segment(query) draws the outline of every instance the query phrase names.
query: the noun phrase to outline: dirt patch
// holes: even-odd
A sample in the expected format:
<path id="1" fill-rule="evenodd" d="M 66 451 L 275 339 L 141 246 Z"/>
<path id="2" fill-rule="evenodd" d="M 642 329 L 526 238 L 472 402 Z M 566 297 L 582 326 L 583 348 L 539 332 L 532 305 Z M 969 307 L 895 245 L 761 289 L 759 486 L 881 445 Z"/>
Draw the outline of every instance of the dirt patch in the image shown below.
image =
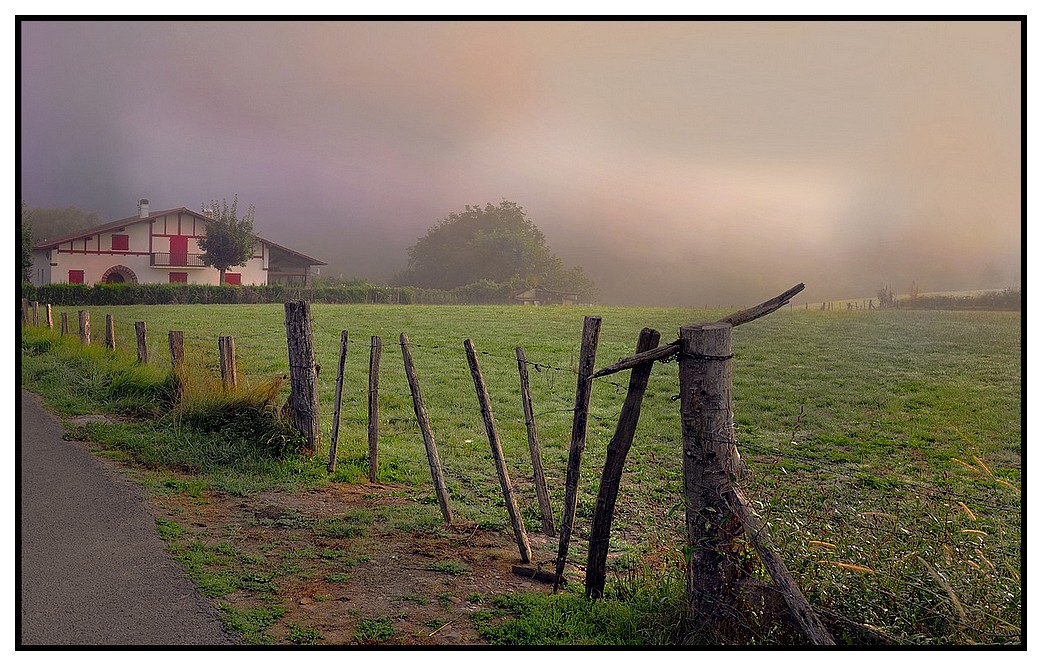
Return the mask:
<path id="1" fill-rule="evenodd" d="M 376 484 L 354 485 L 337 484 L 298 493 L 267 492 L 243 498 L 210 492 L 192 495 L 181 492 L 159 493 L 151 498 L 158 516 L 177 523 L 185 531 L 179 543 L 192 545 L 206 573 L 238 581 L 232 590 L 214 598 L 237 609 L 282 607 L 284 614 L 255 640 L 279 643 L 442 645 L 482 644 L 474 614 L 486 618 L 496 611 L 492 598 L 505 593 L 528 591 L 550 593 L 550 586 L 512 573 L 512 566 L 521 562 L 511 533 L 489 532 L 465 521 L 444 527 L 437 508 L 421 489 Z M 535 562 L 551 569 L 557 540 L 530 533 Z"/>

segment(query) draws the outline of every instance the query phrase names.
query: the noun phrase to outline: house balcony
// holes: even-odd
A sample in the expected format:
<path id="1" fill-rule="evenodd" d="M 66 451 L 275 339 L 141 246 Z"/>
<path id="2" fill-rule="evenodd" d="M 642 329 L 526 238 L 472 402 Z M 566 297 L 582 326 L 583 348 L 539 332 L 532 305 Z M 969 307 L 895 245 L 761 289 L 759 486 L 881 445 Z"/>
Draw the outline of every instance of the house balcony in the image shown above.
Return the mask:
<path id="1" fill-rule="evenodd" d="M 169 253 L 153 252 L 150 257 L 150 265 L 154 267 L 202 268 L 206 267 L 199 254 L 175 253 Z"/>

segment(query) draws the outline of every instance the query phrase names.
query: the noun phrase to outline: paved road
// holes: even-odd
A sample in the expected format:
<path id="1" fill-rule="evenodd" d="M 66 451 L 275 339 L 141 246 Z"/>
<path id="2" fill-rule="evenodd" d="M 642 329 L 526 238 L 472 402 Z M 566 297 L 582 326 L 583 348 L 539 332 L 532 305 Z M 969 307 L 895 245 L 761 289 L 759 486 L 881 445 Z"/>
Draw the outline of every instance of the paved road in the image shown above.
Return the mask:
<path id="1" fill-rule="evenodd" d="M 210 603 L 198 594 L 180 567 L 164 552 L 162 542 L 156 535 L 153 516 L 146 510 L 141 490 L 93 458 L 81 443 L 64 441 L 61 423 L 42 407 L 38 398 L 23 390 L 21 412 L 21 635 L 21 645 L 229 645 L 235 643 L 223 630 Z"/>

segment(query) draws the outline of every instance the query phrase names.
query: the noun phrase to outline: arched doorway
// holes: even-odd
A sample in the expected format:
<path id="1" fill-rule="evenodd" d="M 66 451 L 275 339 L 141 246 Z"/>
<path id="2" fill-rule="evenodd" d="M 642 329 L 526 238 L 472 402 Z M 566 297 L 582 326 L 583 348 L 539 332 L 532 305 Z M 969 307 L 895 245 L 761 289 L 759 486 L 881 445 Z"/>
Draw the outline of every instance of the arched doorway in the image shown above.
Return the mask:
<path id="1" fill-rule="evenodd" d="M 122 265 L 118 265 L 110 268 L 103 274 L 102 282 L 109 284 L 134 283 L 138 282 L 136 275 L 132 269 Z"/>

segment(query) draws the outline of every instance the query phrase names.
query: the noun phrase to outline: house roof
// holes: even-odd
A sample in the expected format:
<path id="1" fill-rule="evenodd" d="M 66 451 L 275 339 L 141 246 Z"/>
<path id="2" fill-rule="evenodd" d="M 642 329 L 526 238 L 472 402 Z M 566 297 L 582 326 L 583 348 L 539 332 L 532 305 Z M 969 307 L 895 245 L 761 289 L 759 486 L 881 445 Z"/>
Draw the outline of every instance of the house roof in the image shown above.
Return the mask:
<path id="1" fill-rule="evenodd" d="M 38 250 L 50 249 L 70 241 L 111 231 L 137 223 L 150 221 L 169 214 L 181 212 L 186 213 L 205 219 L 210 219 L 207 215 L 183 207 L 152 212 L 146 217 L 133 216 L 79 231 L 52 239 L 48 239 L 34 245 L 33 249 Z M 297 256 L 305 260 L 311 265 L 327 265 L 327 263 L 273 242 L 255 234 L 255 238 L 266 244 Z"/>

